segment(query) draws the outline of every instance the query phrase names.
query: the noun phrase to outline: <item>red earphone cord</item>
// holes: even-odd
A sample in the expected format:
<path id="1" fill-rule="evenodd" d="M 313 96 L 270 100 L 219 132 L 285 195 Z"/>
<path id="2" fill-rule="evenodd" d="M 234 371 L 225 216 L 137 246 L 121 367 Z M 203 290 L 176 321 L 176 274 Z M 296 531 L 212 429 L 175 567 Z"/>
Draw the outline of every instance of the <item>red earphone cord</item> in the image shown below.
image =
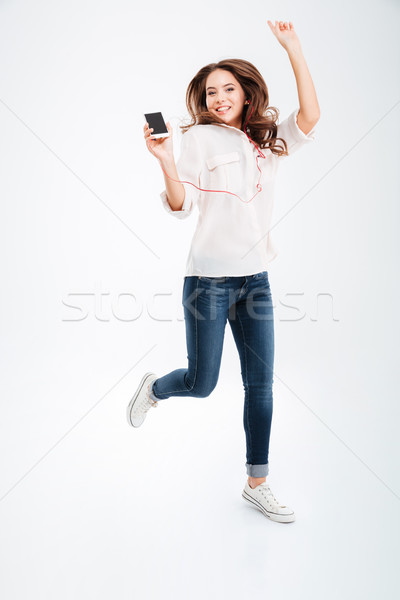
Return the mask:
<path id="1" fill-rule="evenodd" d="M 195 187 L 201 191 L 212 192 L 217 192 L 230 194 L 235 196 L 243 202 L 247 203 L 253 200 L 253 198 L 263 189 L 259 182 L 262 174 L 261 170 L 258 164 L 258 158 L 266 158 L 262 152 L 248 135 L 246 131 L 246 126 L 251 116 L 253 108 L 251 103 L 249 99 L 248 101 L 251 106 L 251 111 L 250 115 L 245 124 L 244 128 L 244 132 L 250 141 L 255 147 L 258 151 L 258 154 L 256 158 L 257 166 L 258 170 L 260 171 L 260 175 L 256 186 L 258 191 L 256 193 L 250 200 L 246 201 L 242 200 L 239 196 L 231 192 L 222 190 L 211 190 L 203 189 L 190 182 L 186 181 L 176 180 L 169 176 L 165 171 L 161 165 L 160 165 L 163 171 L 167 177 L 174 181 L 182 183 L 186 183 L 191 185 Z"/>

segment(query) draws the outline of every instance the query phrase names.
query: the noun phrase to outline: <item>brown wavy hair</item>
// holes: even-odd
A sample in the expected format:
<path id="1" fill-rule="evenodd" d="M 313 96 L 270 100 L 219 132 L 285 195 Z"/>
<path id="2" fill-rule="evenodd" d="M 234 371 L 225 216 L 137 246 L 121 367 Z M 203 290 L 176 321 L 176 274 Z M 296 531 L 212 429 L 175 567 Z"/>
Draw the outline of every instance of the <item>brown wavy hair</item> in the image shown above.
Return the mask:
<path id="1" fill-rule="evenodd" d="M 268 148 L 273 153 L 279 156 L 288 154 L 286 142 L 281 138 L 277 138 L 277 122 L 279 115 L 279 110 L 269 105 L 269 96 L 267 86 L 262 76 L 256 67 L 248 61 L 243 59 L 226 59 L 215 63 L 211 63 L 201 68 L 190 82 L 186 94 L 186 106 L 191 118 L 191 123 L 180 126 L 183 134 L 195 125 L 208 124 L 219 124 L 224 123 L 223 119 L 207 110 L 206 97 L 206 80 L 209 74 L 217 69 L 223 69 L 231 72 L 239 82 L 245 93 L 245 98 L 249 99 L 251 103 L 243 107 L 241 128 L 244 132 L 244 126 L 253 106 L 252 114 L 247 124 L 247 133 L 261 149 Z M 283 148 L 279 146 L 278 141 L 283 142 Z"/>

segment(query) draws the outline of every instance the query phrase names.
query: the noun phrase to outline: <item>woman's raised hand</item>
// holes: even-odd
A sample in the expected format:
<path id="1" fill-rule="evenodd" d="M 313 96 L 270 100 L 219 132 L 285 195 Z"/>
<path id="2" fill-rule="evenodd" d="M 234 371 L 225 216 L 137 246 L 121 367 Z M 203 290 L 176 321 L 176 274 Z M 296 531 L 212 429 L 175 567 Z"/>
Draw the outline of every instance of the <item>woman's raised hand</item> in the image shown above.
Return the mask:
<path id="1" fill-rule="evenodd" d="M 296 33 L 292 22 L 275 21 L 274 25 L 269 19 L 267 22 L 271 30 L 281 45 L 288 51 L 292 49 L 300 49 L 300 42 L 298 37 Z"/>
<path id="2" fill-rule="evenodd" d="M 149 125 L 146 121 L 144 128 L 144 136 L 148 150 L 158 159 L 162 162 L 174 157 L 173 156 L 173 149 L 172 132 L 173 130 L 169 122 L 166 123 L 169 136 L 162 138 L 151 138 L 151 136 L 153 129 L 149 128 Z"/>

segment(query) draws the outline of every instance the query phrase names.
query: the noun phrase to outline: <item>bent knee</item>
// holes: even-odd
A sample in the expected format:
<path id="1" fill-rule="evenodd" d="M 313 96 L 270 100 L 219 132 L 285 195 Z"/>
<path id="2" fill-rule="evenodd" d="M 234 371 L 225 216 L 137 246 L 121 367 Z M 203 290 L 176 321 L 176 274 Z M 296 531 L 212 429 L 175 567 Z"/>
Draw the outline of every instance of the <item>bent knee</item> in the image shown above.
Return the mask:
<path id="1" fill-rule="evenodd" d="M 198 378 L 195 382 L 193 387 L 191 390 L 191 394 L 196 397 L 204 398 L 209 396 L 215 388 L 218 380 L 213 380 L 205 378 Z"/>

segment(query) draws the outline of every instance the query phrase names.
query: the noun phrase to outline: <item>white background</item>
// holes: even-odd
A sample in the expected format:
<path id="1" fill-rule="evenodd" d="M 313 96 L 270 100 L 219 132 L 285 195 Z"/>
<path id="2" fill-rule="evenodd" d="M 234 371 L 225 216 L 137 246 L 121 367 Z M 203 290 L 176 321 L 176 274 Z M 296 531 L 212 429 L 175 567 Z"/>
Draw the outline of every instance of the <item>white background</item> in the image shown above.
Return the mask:
<path id="1" fill-rule="evenodd" d="M 139 4 L 120 0 L 0 1 L 1 388 L 1 596 L 8 600 L 219 598 L 268 597 L 278 600 L 395 598 L 399 549 L 398 341 L 399 103 L 399 4 L 394 0 L 339 2 L 216 2 L 158 1 Z M 268 269 L 275 308 L 276 356 L 269 484 L 280 501 L 294 509 L 297 521 L 287 525 L 270 521 L 240 498 L 245 481 L 245 441 L 242 423 L 243 395 L 239 359 L 228 324 L 219 382 L 210 398 L 171 398 L 158 404 L 138 430 L 127 426 L 125 407 L 146 370 L 161 375 L 188 365 L 181 298 L 185 263 L 198 213 L 183 221 L 166 214 L 158 194 L 165 188 L 161 170 L 143 143 L 143 113 L 160 109 L 174 128 L 174 149 L 179 155 L 179 120 L 186 117 L 185 96 L 188 83 L 203 65 L 230 57 L 253 61 L 267 82 L 271 105 L 279 108 L 282 120 L 299 105 L 290 59 L 267 26 L 267 19 L 293 21 L 317 91 L 321 112 L 315 141 L 282 163 L 276 190 L 273 235 L 280 253 Z"/>

